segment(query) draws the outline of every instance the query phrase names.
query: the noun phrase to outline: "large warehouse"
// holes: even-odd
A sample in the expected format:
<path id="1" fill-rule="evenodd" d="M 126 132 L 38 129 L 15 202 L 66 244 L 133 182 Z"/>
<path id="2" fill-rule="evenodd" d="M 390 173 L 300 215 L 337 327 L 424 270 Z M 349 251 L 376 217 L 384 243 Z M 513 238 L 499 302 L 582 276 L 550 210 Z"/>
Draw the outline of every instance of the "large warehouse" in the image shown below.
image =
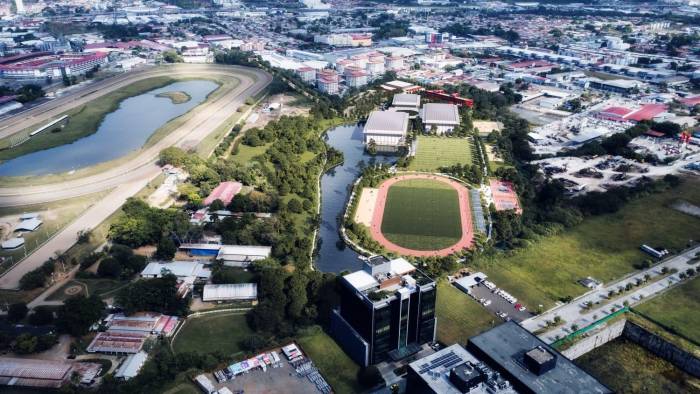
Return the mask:
<path id="1" fill-rule="evenodd" d="M 81 382 L 90 383 L 99 372 L 101 368 L 99 364 L 93 363 L 73 363 L 73 362 L 0 357 L 0 386 L 13 386 L 32 387 L 46 389 L 59 388 L 64 384 L 69 382 L 74 371 L 80 375 Z"/>
<path id="2" fill-rule="evenodd" d="M 377 151 L 382 151 L 391 152 L 396 151 L 399 147 L 404 145 L 408 129 L 409 114 L 404 112 L 390 111 L 375 111 L 370 114 L 363 131 L 363 141 L 365 145 L 369 145 L 373 141 L 376 147 Z"/>
<path id="3" fill-rule="evenodd" d="M 63 77 L 64 72 L 66 76 L 81 75 L 97 66 L 102 65 L 106 63 L 108 54 L 100 52 L 92 53 L 71 53 L 55 54 L 48 52 L 36 52 L 0 58 L 0 77 L 11 79 L 37 79 L 54 78 L 59 79 Z"/>

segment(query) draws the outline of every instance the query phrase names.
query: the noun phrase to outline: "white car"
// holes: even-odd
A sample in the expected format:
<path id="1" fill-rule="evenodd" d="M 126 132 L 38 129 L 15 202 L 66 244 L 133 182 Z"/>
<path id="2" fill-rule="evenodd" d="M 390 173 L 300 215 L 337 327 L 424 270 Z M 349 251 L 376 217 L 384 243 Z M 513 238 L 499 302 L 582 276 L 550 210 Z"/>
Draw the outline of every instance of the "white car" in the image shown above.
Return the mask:
<path id="1" fill-rule="evenodd" d="M 483 302 L 483 306 L 488 306 L 493 302 L 490 300 L 486 300 Z"/>

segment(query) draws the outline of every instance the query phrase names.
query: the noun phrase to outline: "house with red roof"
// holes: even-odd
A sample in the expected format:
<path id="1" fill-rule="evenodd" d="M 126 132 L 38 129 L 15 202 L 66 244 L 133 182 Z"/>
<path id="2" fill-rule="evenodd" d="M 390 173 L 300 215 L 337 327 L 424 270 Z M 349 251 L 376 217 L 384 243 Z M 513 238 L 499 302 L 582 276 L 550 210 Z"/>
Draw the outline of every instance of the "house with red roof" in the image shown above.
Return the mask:
<path id="1" fill-rule="evenodd" d="M 219 184 L 209 195 L 204 201 L 204 205 L 208 206 L 216 200 L 220 200 L 225 204 L 223 205 L 228 205 L 236 195 L 240 192 L 242 186 L 241 182 L 227 181 Z"/>

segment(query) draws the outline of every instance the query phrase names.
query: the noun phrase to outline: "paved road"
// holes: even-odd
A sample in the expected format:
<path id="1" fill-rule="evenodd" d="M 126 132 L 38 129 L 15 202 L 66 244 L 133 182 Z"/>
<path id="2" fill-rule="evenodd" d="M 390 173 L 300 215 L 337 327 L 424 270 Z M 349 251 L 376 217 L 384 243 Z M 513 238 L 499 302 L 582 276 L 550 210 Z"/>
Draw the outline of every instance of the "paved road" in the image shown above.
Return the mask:
<path id="1" fill-rule="evenodd" d="M 692 267 L 688 263 L 700 250 L 700 245 L 671 258 L 649 269 L 628 276 L 621 280 L 605 285 L 578 298 L 571 302 L 552 309 L 540 315 L 521 322 L 522 326 L 531 331 L 535 331 L 545 326 L 545 321 L 554 319 L 557 314 L 566 322 L 560 326 L 550 330 L 539 337 L 547 343 L 551 343 L 572 332 L 571 325 L 576 324 L 579 329 L 585 327 L 611 313 L 611 308 L 620 309 L 626 300 L 632 306 L 641 302 L 666 290 L 680 281 L 678 274 Z M 628 283 L 635 283 L 637 279 L 643 279 L 646 273 L 651 276 L 649 284 L 636 287 L 620 296 L 609 303 L 607 295 L 610 290 L 617 290 L 620 286 L 624 287 Z M 675 268 L 679 272 L 654 282 L 661 274 L 663 266 L 670 270 Z M 581 308 L 589 301 L 594 303 L 600 301 L 600 305 L 586 311 Z"/>
<path id="2" fill-rule="evenodd" d="M 200 65 L 185 68 L 188 75 L 196 74 L 209 75 L 216 74 L 234 76 L 242 82 L 229 92 L 211 102 L 195 109 L 195 115 L 152 147 L 144 150 L 139 156 L 128 162 L 99 174 L 56 184 L 10 188 L 0 188 L 0 206 L 17 206 L 69 198 L 104 190 L 112 190 L 109 194 L 20 263 L 0 277 L 0 289 L 16 289 L 19 285 L 19 279 L 28 272 L 38 267 L 49 258 L 55 256 L 56 252 L 63 252 L 76 243 L 78 231 L 94 228 L 116 211 L 126 200 L 144 187 L 161 172 L 156 163 L 157 155 L 164 147 L 195 144 L 202 140 L 218 126 L 224 122 L 244 103 L 245 99 L 261 91 L 271 82 L 271 76 L 263 71 L 247 68 L 225 66 Z M 172 69 L 164 71 L 172 75 Z"/>

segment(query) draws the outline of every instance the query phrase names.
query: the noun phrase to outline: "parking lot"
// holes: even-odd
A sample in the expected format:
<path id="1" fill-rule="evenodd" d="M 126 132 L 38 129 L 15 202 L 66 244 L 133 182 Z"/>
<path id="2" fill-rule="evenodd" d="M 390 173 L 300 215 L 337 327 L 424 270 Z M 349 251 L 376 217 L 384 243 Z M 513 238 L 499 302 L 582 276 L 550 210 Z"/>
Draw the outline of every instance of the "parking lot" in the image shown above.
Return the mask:
<path id="1" fill-rule="evenodd" d="M 519 322 L 532 317 L 532 313 L 527 310 L 521 311 L 517 310 L 515 306 L 520 304 L 517 303 L 513 304 L 509 303 L 506 299 L 488 289 L 483 283 L 470 287 L 471 294 L 478 302 L 482 299 L 486 300 L 486 303 L 482 303 L 486 309 L 495 314 L 502 313 L 506 313 L 505 318 L 509 318 L 514 321 Z"/>

